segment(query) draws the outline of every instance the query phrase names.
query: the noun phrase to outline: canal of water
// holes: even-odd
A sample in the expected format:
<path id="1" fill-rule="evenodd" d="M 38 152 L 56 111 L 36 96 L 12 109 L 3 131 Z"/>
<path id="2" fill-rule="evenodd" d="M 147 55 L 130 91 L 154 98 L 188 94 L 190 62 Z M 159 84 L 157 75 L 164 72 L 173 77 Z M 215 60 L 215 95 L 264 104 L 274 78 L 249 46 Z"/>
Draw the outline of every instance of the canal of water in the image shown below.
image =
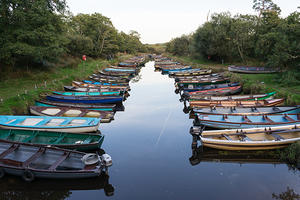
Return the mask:
<path id="1" fill-rule="evenodd" d="M 106 181 L 106 187 L 109 181 L 109 186 L 105 191 L 93 181 L 88 182 L 80 181 L 72 184 L 77 185 L 68 189 L 58 189 L 44 188 L 49 194 L 46 199 L 70 199 L 74 200 L 113 199 L 170 199 L 175 200 L 190 199 L 271 199 L 281 194 L 300 193 L 300 171 L 290 169 L 286 164 L 267 158 L 249 159 L 242 158 L 237 154 L 229 158 L 227 154 L 221 155 L 213 151 L 208 151 L 198 155 L 192 152 L 192 136 L 188 133 L 193 121 L 183 111 L 183 103 L 179 101 L 180 96 L 174 93 L 174 80 L 158 72 L 154 72 L 154 62 L 149 62 L 142 68 L 137 82 L 131 82 L 130 96 L 124 104 L 125 112 L 118 112 L 115 116 L 115 120 L 108 124 L 102 124 L 100 130 L 106 136 L 102 148 L 113 158 L 113 165 L 109 170 L 109 177 Z M 25 200 L 26 194 L 28 199 L 36 199 L 41 198 L 44 191 L 33 186 L 27 186 L 32 188 L 22 191 L 12 189 L 11 193 L 3 191 L 1 196 L 6 195 L 11 196 L 14 192 Z M 106 195 L 114 193 L 111 197 Z M 4 184 L 4 179 L 0 185 Z"/>

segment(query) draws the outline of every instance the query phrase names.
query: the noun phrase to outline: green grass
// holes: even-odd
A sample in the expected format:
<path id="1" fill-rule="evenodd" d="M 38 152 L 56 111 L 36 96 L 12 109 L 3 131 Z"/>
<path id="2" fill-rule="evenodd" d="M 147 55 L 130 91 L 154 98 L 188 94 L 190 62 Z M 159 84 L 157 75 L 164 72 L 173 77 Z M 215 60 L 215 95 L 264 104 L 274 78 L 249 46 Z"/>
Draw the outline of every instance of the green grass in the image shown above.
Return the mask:
<path id="1" fill-rule="evenodd" d="M 14 78 L 5 77 L 7 78 L 0 82 L 0 112 L 2 115 L 7 114 L 28 114 L 28 106 L 33 104 L 35 99 L 39 99 L 41 94 L 49 93 L 54 90 L 63 90 L 63 85 L 71 85 L 72 80 L 79 80 L 86 79 L 90 75 L 100 69 L 104 67 L 108 66 L 112 64 L 117 64 L 120 60 L 125 58 L 130 57 L 130 55 L 122 56 L 117 58 L 119 59 L 109 61 L 100 59 L 96 60 L 90 59 L 86 62 L 84 62 L 78 59 L 72 61 L 71 64 L 68 62 L 55 66 L 50 69 L 44 70 L 38 70 L 32 71 L 21 76 Z"/>
<path id="2" fill-rule="evenodd" d="M 225 75 L 230 77 L 232 82 L 241 82 L 243 85 L 243 94 L 253 94 L 266 93 L 275 91 L 277 93 L 275 97 L 278 98 L 285 98 L 285 105 L 295 105 L 300 104 L 300 72 L 294 71 L 288 71 L 280 73 L 268 74 L 245 74 L 231 73 L 227 71 L 228 64 L 220 64 L 216 63 L 206 60 L 199 60 L 188 57 L 182 57 L 174 56 L 167 54 L 166 56 L 171 57 L 176 60 L 187 65 L 191 65 L 194 67 L 205 68 L 205 69 L 209 68 L 213 70 L 213 73 L 226 71 Z"/>

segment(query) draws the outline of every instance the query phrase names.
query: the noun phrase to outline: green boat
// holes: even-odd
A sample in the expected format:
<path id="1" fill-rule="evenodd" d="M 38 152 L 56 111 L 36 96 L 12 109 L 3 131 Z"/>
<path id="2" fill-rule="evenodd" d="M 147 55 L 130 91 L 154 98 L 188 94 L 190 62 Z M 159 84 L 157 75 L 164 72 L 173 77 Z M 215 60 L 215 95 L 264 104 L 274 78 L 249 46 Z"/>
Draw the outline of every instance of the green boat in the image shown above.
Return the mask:
<path id="1" fill-rule="evenodd" d="M 104 135 L 94 134 L 88 134 L 68 133 L 56 132 L 40 131 L 22 130 L 4 129 L 0 129 L 0 142 L 1 140 L 5 141 L 22 143 L 39 145 L 44 146 L 54 146 L 62 148 L 79 150 L 82 151 L 91 150 L 100 148 L 102 144 L 104 139 Z"/>

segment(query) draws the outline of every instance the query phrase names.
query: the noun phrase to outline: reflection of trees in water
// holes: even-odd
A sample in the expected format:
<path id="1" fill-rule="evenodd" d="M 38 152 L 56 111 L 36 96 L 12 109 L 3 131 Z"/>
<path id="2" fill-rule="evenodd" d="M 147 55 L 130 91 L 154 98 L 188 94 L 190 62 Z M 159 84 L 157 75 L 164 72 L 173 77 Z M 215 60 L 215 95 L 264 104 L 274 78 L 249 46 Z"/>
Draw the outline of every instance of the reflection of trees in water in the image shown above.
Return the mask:
<path id="1" fill-rule="evenodd" d="M 11 191 L 1 192 L 0 195 L 0 199 L 3 200 L 39 200 L 37 199 L 46 200 L 63 200 L 70 196 L 71 192 L 67 190 L 61 191 L 37 191 L 31 190 L 33 191 Z"/>
<path id="2" fill-rule="evenodd" d="M 278 195 L 273 193 L 272 196 L 273 199 L 288 200 L 298 200 L 300 199 L 300 195 L 294 192 L 294 190 L 288 187 L 287 186 L 287 191 L 280 193 Z"/>
<path id="3" fill-rule="evenodd" d="M 140 74 L 136 76 L 132 79 L 131 80 L 132 83 L 136 83 L 142 79 L 142 75 Z"/>

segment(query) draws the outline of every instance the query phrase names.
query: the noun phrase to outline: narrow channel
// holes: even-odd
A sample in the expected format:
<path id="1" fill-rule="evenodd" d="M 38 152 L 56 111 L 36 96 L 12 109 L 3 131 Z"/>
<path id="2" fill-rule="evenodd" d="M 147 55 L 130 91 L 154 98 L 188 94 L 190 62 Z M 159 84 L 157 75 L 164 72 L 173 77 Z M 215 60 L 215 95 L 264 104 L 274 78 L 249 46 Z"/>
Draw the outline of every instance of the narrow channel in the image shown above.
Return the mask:
<path id="1" fill-rule="evenodd" d="M 295 193 L 300 193 L 300 173 L 289 169 L 287 165 L 270 160 L 246 162 L 239 161 L 235 162 L 223 162 L 219 160 L 204 160 L 196 162 L 190 161 L 192 154 L 192 136 L 188 133 L 193 121 L 183 111 L 183 103 L 179 101 L 179 95 L 175 93 L 174 80 L 158 72 L 154 72 L 154 62 L 149 62 L 141 70 L 138 81 L 129 83 L 131 87 L 130 96 L 124 104 L 125 112 L 118 112 L 115 116 L 115 120 L 108 124 L 102 124 L 100 130 L 106 136 L 102 148 L 113 158 L 113 165 L 109 170 L 109 182 L 114 188 L 114 195 L 108 198 L 102 190 L 72 191 L 68 199 L 141 199 L 145 200 L 150 199 L 234 199 L 272 199 L 272 194 L 278 195 L 287 191 L 287 188 L 293 189 Z"/>

